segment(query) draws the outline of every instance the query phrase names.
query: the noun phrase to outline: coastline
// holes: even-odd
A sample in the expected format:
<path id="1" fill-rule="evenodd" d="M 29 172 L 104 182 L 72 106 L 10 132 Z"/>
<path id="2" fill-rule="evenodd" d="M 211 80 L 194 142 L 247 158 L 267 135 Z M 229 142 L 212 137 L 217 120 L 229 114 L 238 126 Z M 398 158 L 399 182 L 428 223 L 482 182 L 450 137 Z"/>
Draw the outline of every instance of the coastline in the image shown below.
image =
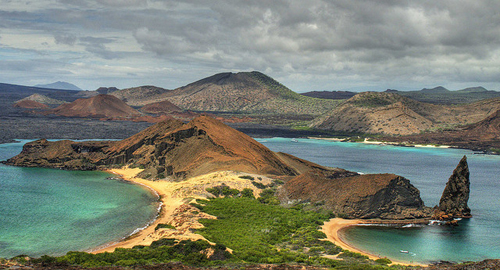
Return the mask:
<path id="1" fill-rule="evenodd" d="M 149 245 L 153 242 L 165 236 L 165 234 L 159 233 L 156 229 L 157 224 L 168 224 L 172 222 L 179 213 L 178 209 L 180 209 L 183 204 L 187 203 L 185 193 L 178 197 L 174 193 L 179 191 L 179 184 L 161 180 L 152 181 L 134 177 L 143 170 L 137 168 L 135 169 L 125 167 L 120 169 L 111 169 L 106 171 L 119 176 L 126 181 L 143 186 L 159 197 L 160 205 L 161 206 L 156 219 L 150 222 L 143 228 L 124 239 L 102 245 L 87 252 L 96 253 L 112 252 L 117 248 L 131 248 L 138 245 Z M 321 229 L 327 236 L 327 240 L 332 242 L 342 248 L 347 250 L 365 255 L 372 260 L 383 258 L 353 246 L 342 238 L 342 231 L 352 226 L 370 223 L 379 223 L 373 220 L 347 219 L 335 218 L 325 222 Z M 185 231 L 180 234 L 171 234 L 173 238 L 192 239 L 194 240 L 201 239 L 207 240 L 200 235 Z M 417 266 L 427 266 L 423 264 L 404 262 L 404 261 L 391 260 L 393 264 Z M 203 185 L 204 179 L 213 177 L 201 176 L 188 181 Z M 219 172 L 218 174 L 227 181 L 227 177 L 235 176 L 229 172 Z M 197 226 L 191 223 L 188 226 L 189 228 Z"/>
<path id="2" fill-rule="evenodd" d="M 254 196 L 258 196 L 259 190 L 249 181 L 239 176 L 249 174 L 229 171 L 221 171 L 195 177 L 179 182 L 173 182 L 165 180 L 157 180 L 153 181 L 134 177 L 143 170 L 141 169 L 124 167 L 119 169 L 113 169 L 107 170 L 107 172 L 120 176 L 123 180 L 146 187 L 159 196 L 161 207 L 156 219 L 148 224 L 145 228 L 138 228 L 137 232 L 124 239 L 102 245 L 89 250 L 90 253 L 96 253 L 111 252 L 118 248 L 131 248 L 137 245 L 149 245 L 154 241 L 164 238 L 174 238 L 180 240 L 191 240 L 195 241 L 201 239 L 210 242 L 202 236 L 193 232 L 193 229 L 198 229 L 204 226 L 197 220 L 201 218 L 206 219 L 216 218 L 200 211 L 196 208 L 188 204 L 195 199 L 205 199 L 210 196 L 206 188 L 224 184 L 232 188 L 240 189 L 249 188 L 254 191 Z M 252 175 L 261 178 L 262 184 L 272 184 L 271 179 L 265 176 L 257 175 Z M 171 224 L 176 229 L 166 228 L 156 228 L 158 224 Z"/>
<path id="3" fill-rule="evenodd" d="M 377 141 L 371 140 L 370 141 L 368 137 L 365 137 L 363 141 L 345 141 L 345 139 L 335 138 L 313 137 L 307 137 L 308 139 L 323 140 L 327 141 L 346 142 L 350 142 L 367 144 L 378 145 L 388 145 L 406 147 L 411 147 L 432 148 L 453 148 L 453 146 L 445 145 L 423 144 L 416 144 L 392 142 Z"/>
<path id="4" fill-rule="evenodd" d="M 141 169 L 122 168 L 120 169 L 111 169 L 106 171 L 119 176 L 124 180 L 145 187 L 158 196 L 160 204 L 160 208 L 156 218 L 147 224 L 145 228 L 137 228 L 141 229 L 124 239 L 102 245 L 91 250 L 91 253 L 113 252 L 117 248 L 131 248 L 137 245 L 150 245 L 153 241 L 158 240 L 154 235 L 156 226 L 161 223 L 167 223 L 171 220 L 174 210 L 182 204 L 182 199 L 172 199 L 158 183 L 135 177 L 138 173 L 142 171 Z"/>
<path id="5" fill-rule="evenodd" d="M 342 232 L 346 229 L 353 226 L 357 226 L 363 224 L 372 223 L 377 224 L 370 220 L 350 219 L 334 218 L 324 223 L 322 227 L 322 231 L 326 234 L 328 240 L 332 242 L 343 249 L 353 252 L 359 253 L 368 257 L 369 259 L 374 260 L 385 258 L 380 256 L 375 255 L 351 245 L 342 238 Z M 393 260 L 390 258 L 393 264 L 409 266 L 427 266 L 429 265 L 423 264 L 406 262 L 406 261 Z"/>

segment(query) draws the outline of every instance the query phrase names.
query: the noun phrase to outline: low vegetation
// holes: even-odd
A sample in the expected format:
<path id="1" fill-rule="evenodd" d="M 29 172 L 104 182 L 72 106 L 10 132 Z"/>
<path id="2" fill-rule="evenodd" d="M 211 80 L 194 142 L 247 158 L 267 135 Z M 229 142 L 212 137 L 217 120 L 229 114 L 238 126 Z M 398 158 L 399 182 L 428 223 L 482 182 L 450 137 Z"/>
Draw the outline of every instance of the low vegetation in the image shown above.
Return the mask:
<path id="1" fill-rule="evenodd" d="M 175 262 L 198 267 L 226 266 L 232 268 L 237 268 L 245 265 L 266 264 L 289 264 L 314 265 L 337 269 L 404 269 L 400 266 L 386 266 L 392 262 L 388 259 L 370 260 L 364 255 L 344 250 L 325 239 L 326 235 L 319 230 L 323 222 L 331 218 L 331 215 L 304 210 L 302 205 L 286 208 L 279 205 L 273 189 L 267 188 L 261 192 L 259 199 L 254 199 L 251 188 L 240 191 L 222 185 L 209 190 L 217 197 L 209 200 L 200 200 L 193 204 L 205 213 L 217 216 L 217 219 L 204 219 L 199 221 L 206 227 L 197 231 L 215 245 L 203 240 L 191 241 L 165 238 L 154 242 L 149 246 L 136 246 L 130 249 L 119 248 L 111 253 L 92 254 L 84 252 L 70 252 L 60 257 L 43 256 L 37 259 L 32 259 L 30 263 L 46 266 L 56 266 L 62 269 L 76 265 L 84 267 L 98 267 L 115 266 L 127 268 L 143 265 L 155 265 Z M 160 227 L 171 228 L 168 224 L 159 224 Z M 24 257 L 19 257 L 20 264 Z"/>

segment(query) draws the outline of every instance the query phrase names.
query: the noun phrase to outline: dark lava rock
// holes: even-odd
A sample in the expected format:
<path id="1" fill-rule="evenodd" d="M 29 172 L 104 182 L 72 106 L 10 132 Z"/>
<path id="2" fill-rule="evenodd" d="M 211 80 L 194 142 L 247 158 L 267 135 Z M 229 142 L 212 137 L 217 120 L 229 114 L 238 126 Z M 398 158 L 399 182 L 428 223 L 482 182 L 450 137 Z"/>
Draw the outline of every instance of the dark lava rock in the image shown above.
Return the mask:
<path id="1" fill-rule="evenodd" d="M 437 219 L 444 220 L 450 220 L 454 218 L 471 218 L 471 211 L 467 204 L 469 197 L 470 189 L 469 170 L 466 156 L 464 156 L 456 167 L 448 181 L 444 190 L 438 207 L 434 215 Z"/>

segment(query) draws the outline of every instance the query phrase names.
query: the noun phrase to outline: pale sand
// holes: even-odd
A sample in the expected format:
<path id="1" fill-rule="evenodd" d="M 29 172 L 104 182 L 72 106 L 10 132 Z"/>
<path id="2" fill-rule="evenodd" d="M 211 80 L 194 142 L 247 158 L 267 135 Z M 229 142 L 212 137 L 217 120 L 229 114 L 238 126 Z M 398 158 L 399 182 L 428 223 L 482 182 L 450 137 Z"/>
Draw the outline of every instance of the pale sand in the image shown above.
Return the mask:
<path id="1" fill-rule="evenodd" d="M 113 169 L 108 171 L 118 175 L 125 180 L 142 185 L 152 190 L 161 197 L 162 206 L 158 218 L 149 226 L 128 238 L 116 243 L 109 244 L 95 249 L 91 251 L 92 253 L 111 252 L 118 248 L 131 248 L 137 245 L 149 245 L 154 241 L 164 238 L 175 238 L 181 240 L 191 240 L 206 239 L 198 234 L 192 233 L 190 229 L 202 228 L 202 225 L 196 221 L 200 218 L 216 218 L 203 213 L 198 213 L 197 209 L 188 204 L 195 199 L 205 199 L 211 196 L 205 189 L 209 187 L 218 186 L 222 184 L 241 190 L 245 188 L 249 188 L 253 190 L 256 198 L 260 191 L 253 185 L 251 180 L 239 178 L 242 175 L 251 175 L 250 174 L 227 171 L 216 172 L 179 182 L 174 182 L 163 180 L 152 181 L 134 177 L 143 170 L 136 168 L 134 169 L 125 167 L 121 169 Z M 272 180 L 264 176 L 254 175 L 256 181 L 265 185 L 270 184 Z M 170 229 L 155 229 L 158 224 L 170 224 L 176 227 L 176 230 Z"/>
<path id="2" fill-rule="evenodd" d="M 339 235 L 340 231 L 347 228 L 351 226 L 357 226 L 355 225 L 370 223 L 370 221 L 368 220 L 351 219 L 333 218 L 327 222 L 326 221 L 322 227 L 322 231 L 326 234 L 328 240 L 332 242 L 343 249 L 348 250 L 352 252 L 356 252 L 366 256 L 370 259 L 376 260 L 384 257 L 374 255 L 350 245 L 342 240 L 342 239 Z M 390 259 L 393 263 L 398 265 L 417 266 L 427 266 L 423 264 L 412 263 L 394 260 Z"/>

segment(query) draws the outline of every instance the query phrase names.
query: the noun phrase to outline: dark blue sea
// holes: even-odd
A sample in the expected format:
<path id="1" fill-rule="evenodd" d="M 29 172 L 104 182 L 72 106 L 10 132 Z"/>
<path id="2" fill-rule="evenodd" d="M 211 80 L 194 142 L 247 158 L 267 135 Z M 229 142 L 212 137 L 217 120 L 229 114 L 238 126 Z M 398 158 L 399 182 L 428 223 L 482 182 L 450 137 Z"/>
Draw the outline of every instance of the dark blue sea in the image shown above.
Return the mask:
<path id="1" fill-rule="evenodd" d="M 373 227 L 352 227 L 344 231 L 344 239 L 351 244 L 372 254 L 397 260 L 410 262 L 427 263 L 443 260 L 460 262 L 482 260 L 488 258 L 500 258 L 500 156 L 476 154 L 470 150 L 417 147 L 401 147 L 386 145 L 374 145 L 310 139 L 301 139 L 293 140 L 283 138 L 257 139 L 273 151 L 285 152 L 326 166 L 343 168 L 349 170 L 364 173 L 394 173 L 405 177 L 420 190 L 422 199 L 428 207 L 437 205 L 448 179 L 462 157 L 467 156 L 470 170 L 471 190 L 469 205 L 472 211 L 473 219 L 460 221 L 460 227 L 428 226 L 408 228 Z M 401 253 L 402 249 L 409 253 Z"/>

